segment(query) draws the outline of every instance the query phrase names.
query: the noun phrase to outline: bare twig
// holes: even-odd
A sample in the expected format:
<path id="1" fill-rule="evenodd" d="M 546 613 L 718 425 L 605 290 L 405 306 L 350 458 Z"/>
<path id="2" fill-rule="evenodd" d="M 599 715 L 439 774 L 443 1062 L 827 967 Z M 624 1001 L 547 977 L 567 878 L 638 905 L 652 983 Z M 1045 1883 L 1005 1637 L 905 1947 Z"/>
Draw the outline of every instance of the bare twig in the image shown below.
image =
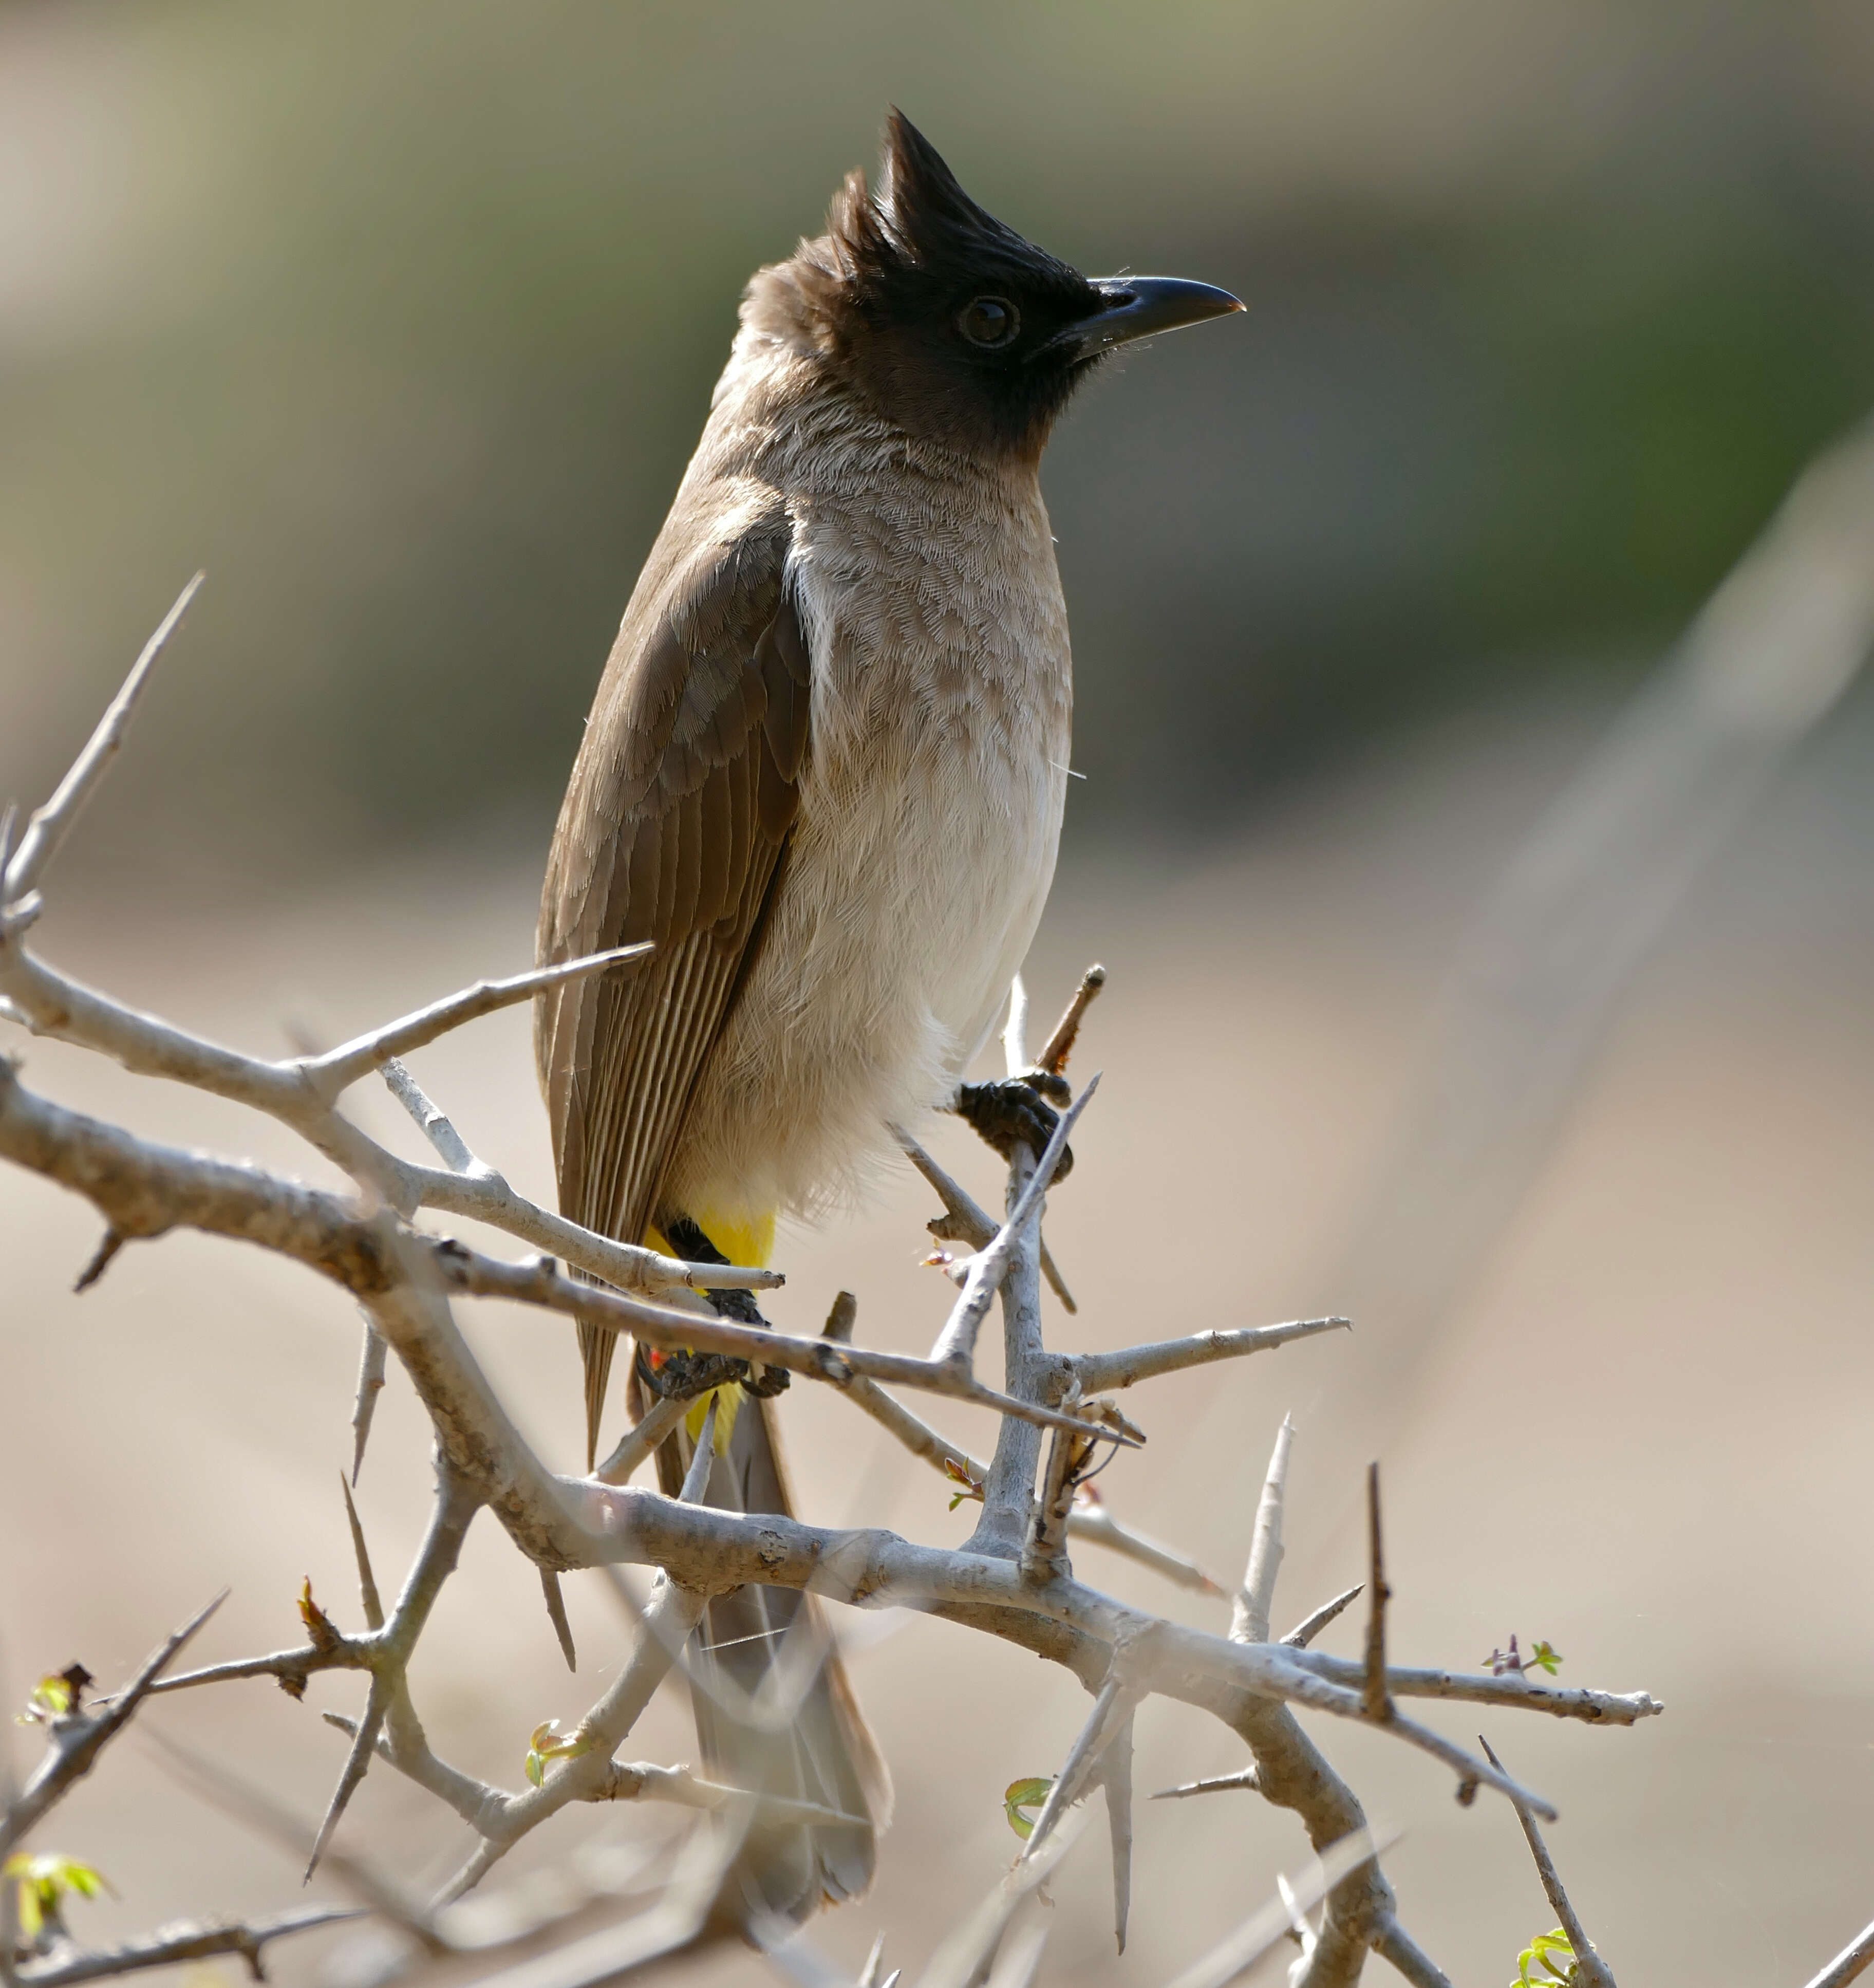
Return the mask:
<path id="1" fill-rule="evenodd" d="M 1807 1988 L 1845 1988 L 1874 1965 L 1874 1924 L 1870 1924 L 1855 1939 L 1807 1984 Z"/>
<path id="2" fill-rule="evenodd" d="M 1098 1089 L 1099 1077 L 1096 1073 L 1073 1103 L 1062 1113 L 1046 1147 L 1011 1202 L 1008 1216 L 994 1237 L 973 1256 L 952 1266 L 951 1275 L 961 1280 L 964 1289 L 930 1353 L 931 1365 L 967 1364 L 973 1359 L 978 1331 L 989 1306 L 1002 1283 L 1023 1232 L 1038 1212 L 1040 1202 L 1066 1148 L 1072 1128 Z"/>
<path id="3" fill-rule="evenodd" d="M 1144 1380 L 1218 1360 L 1247 1356 L 1328 1331 L 1350 1328 L 1351 1321 L 1345 1317 L 1330 1317 L 1254 1328 L 1210 1330 L 1184 1338 L 1125 1348 L 1109 1353 L 1082 1354 L 1074 1362 L 1082 1391 L 1088 1395 L 1129 1387 Z"/>
<path id="4" fill-rule="evenodd" d="M 450 1244 L 434 1252 L 437 1273 L 448 1287 L 473 1295 L 502 1297 L 552 1310 L 596 1325 L 631 1333 L 643 1344 L 671 1350 L 709 1351 L 785 1368 L 841 1387 L 855 1373 L 995 1409 L 1003 1415 L 1135 1446 L 1123 1432 L 993 1390 L 974 1379 L 965 1361 L 941 1347 L 928 1360 L 775 1332 L 715 1316 L 682 1312 L 579 1283 L 561 1274 L 549 1259 L 514 1264 Z"/>
<path id="5" fill-rule="evenodd" d="M 1078 1497 L 1066 1516 L 1069 1538 L 1097 1544 L 1147 1567 L 1190 1591 L 1217 1597 L 1226 1591 L 1194 1562 L 1121 1523 L 1104 1504 Z M 957 1483 L 952 1466 L 980 1486 L 988 1467 L 959 1445 L 954 1444 L 871 1379 L 856 1374 L 843 1387 L 846 1397 L 889 1430 L 910 1452 L 930 1464 L 948 1483 Z M 609 1466 L 597 1474 L 609 1482 Z"/>
<path id="6" fill-rule="evenodd" d="M 341 1472 L 341 1486 L 359 1574 L 361 1606 L 368 1627 L 373 1631 L 383 1628 L 384 1620 L 382 1604 L 369 1556 L 366 1543 L 349 1483 Z"/>
<path id="7" fill-rule="evenodd" d="M 539 1570 L 547 1611 L 569 1671 L 576 1674 L 578 1668 L 576 1648 L 558 1572 L 543 1567 Z"/>
<path id="8" fill-rule="evenodd" d="M 693 1505 L 702 1501 L 714 1460 L 721 1395 L 710 1395 L 693 1454 L 679 1494 L 680 1502 Z"/>
<path id="9" fill-rule="evenodd" d="M 1052 1929 L 1054 1915 L 1040 1896 L 1032 1895 L 1021 1906 L 998 1946 L 984 1988 L 1029 1988 L 1036 1974 Z"/>
<path id="10" fill-rule="evenodd" d="M 50 1722 L 48 1752 L 0 1819 L 0 1854 L 14 1848 L 95 1764 L 102 1750 L 127 1723 L 164 1671 L 227 1598 L 225 1590 L 157 1648 L 127 1685 L 100 1709 L 89 1712 L 76 1708 Z"/>
<path id="11" fill-rule="evenodd" d="M 438 1495 L 429 1528 L 390 1619 L 370 1648 L 373 1675 L 366 1706 L 334 1792 L 313 1841 L 305 1875 L 310 1878 L 351 1798 L 364 1776 L 396 1692 L 437 1596 L 457 1564 L 464 1537 L 481 1501 L 478 1493 L 444 1459 L 439 1461 Z"/>
<path id="12" fill-rule="evenodd" d="M 1378 1463 L 1369 1463 L 1367 1483 L 1369 1547 L 1369 1614 L 1362 1689 L 1362 1709 L 1365 1717 L 1376 1723 L 1389 1723 L 1395 1715 L 1388 1690 L 1386 1665 L 1385 1608 L 1391 1592 L 1384 1579 Z"/>
<path id="13" fill-rule="evenodd" d="M 917 1140 L 901 1128 L 893 1127 L 893 1134 L 915 1168 L 937 1193 L 946 1212 L 929 1225 L 932 1233 L 941 1239 L 966 1242 L 973 1249 L 985 1247 L 995 1235 L 998 1225 Z"/>
<path id="14" fill-rule="evenodd" d="M 311 1878 L 351 1797 L 363 1777 L 387 1710 L 390 1686 L 382 1678 L 374 1678 L 370 1690 L 366 1712 L 339 1778 L 314 1839 L 305 1873 L 306 1879 Z"/>
<path id="15" fill-rule="evenodd" d="M 1598 1954 L 1568 1895 L 1535 1820 L 1524 1805 L 1518 1802 L 1516 1810 L 1540 1878 L 1552 1910 L 1570 1942 L 1574 1955 L 1573 1980 L 1578 1988 L 1616 1988 L 1614 1976 Z M 1492 1765 L 1501 1769 L 1501 1763 L 1486 1740 L 1479 1741 Z"/>
<path id="16" fill-rule="evenodd" d="M 1221 1791 L 1260 1791 L 1259 1770 L 1253 1765 L 1231 1774 L 1202 1779 L 1157 1791 L 1151 1798 L 1154 1800 L 1182 1799 L 1197 1795 Z"/>
<path id="17" fill-rule="evenodd" d="M 707 1595 L 661 1579 L 647 1612 L 645 1628 L 630 1661 L 572 1736 L 568 1753 L 550 1766 L 540 1785 L 519 1794 L 484 1799 L 471 1819 L 485 1840 L 470 1864 L 445 1889 L 437 1903 L 451 1902 L 472 1887 L 495 1861 L 539 1824 L 573 1801 L 618 1800 L 644 1791 L 647 1780 L 631 1780 L 637 1770 L 622 1768 L 611 1759 L 670 1667 L 674 1656 L 702 1616 Z"/>
<path id="18" fill-rule="evenodd" d="M 1616 1694 L 1532 1681 L 1513 1672 L 1498 1676 L 1390 1665 L 1386 1670 L 1386 1689 L 1394 1696 L 1444 1699 L 1536 1711 L 1590 1723 L 1627 1726 L 1663 1712 L 1663 1704 L 1648 1693 Z M 1342 1684 L 1363 1685 L 1367 1673 L 1365 1662 L 1306 1650 L 1297 1652 L 1293 1661 L 1315 1674 Z"/>
<path id="19" fill-rule="evenodd" d="M 1113 1665 L 1047 1796 L 1021 1853 L 1025 1861 L 1038 1854 L 1063 1814 L 1086 1794 L 1110 1743 L 1130 1719 L 1140 1689 L 1125 1681 L 1116 1654 Z"/>
<path id="20" fill-rule="evenodd" d="M 394 1055 L 384 1059 L 378 1073 L 452 1172 L 470 1174 L 486 1171 L 458 1132 L 451 1121 L 428 1097 L 400 1059 Z"/>
<path id="21" fill-rule="evenodd" d="M 1373 1950 L 1393 1966 L 1415 1988 L 1454 1988 L 1444 1972 L 1423 1952 L 1400 1922 L 1396 1915 L 1389 1914 L 1383 1919 L 1372 1941 Z"/>
<path id="22" fill-rule="evenodd" d="M 1073 1846 L 1084 1824 L 1084 1816 L 1067 1817 L 1036 1854 L 1020 1859 L 937 1949 L 918 1981 L 917 1988 L 964 1988 L 987 1964 L 1021 1903 L 1046 1881 Z"/>
<path id="23" fill-rule="evenodd" d="M 1251 1543 L 1243 1582 L 1234 1605 L 1231 1634 L 1234 1640 L 1249 1642 L 1268 1641 L 1274 1589 L 1283 1553 L 1281 1535 L 1285 1481 L 1295 1430 L 1292 1417 L 1285 1414 L 1276 1438 L 1253 1527 Z"/>
<path id="24" fill-rule="evenodd" d="M 1039 1266 L 1042 1273 L 1065 1311 L 1071 1316 L 1078 1314 L 1079 1306 L 1054 1259 L 1044 1233 L 1038 1240 Z"/>
<path id="25" fill-rule="evenodd" d="M 121 747 L 137 703 L 156 663 L 206 578 L 200 571 L 191 578 L 153 634 L 84 747 L 51 798 L 32 814 L 23 837 L 0 871 L 0 908 L 16 907 L 35 890 L 84 804 L 99 785 Z"/>
<path id="26" fill-rule="evenodd" d="M 1364 1584 L 1356 1584 L 1319 1608 L 1280 1640 L 1285 1646 L 1304 1649 L 1364 1591 Z"/>
<path id="27" fill-rule="evenodd" d="M 993 1238 L 997 1226 L 969 1195 L 932 1157 L 922 1145 L 900 1128 L 890 1128 L 900 1147 L 944 1203 L 944 1213 L 927 1224 L 931 1234 L 940 1239 L 964 1242 L 973 1249 L 981 1249 Z M 1041 1270 L 1065 1310 L 1071 1315 L 1077 1314 L 1078 1305 L 1053 1258 L 1044 1236 L 1039 1244 Z"/>
<path id="28" fill-rule="evenodd" d="M 312 1831 L 280 1804 L 270 1793 L 161 1731 L 147 1734 L 162 1763 L 201 1797 L 295 1856 L 307 1855 L 315 1838 Z M 394 1887 L 366 1861 L 336 1849 L 329 1849 L 322 1860 L 328 1882 L 336 1880 L 370 1909 L 414 1939 L 431 1955 L 448 1952 L 449 1944 L 425 1915 L 413 1908 Z"/>
<path id="29" fill-rule="evenodd" d="M 1095 1543 L 1152 1570 L 1187 1591 L 1212 1597 L 1222 1597 L 1227 1591 L 1198 1564 L 1120 1522 L 1103 1502 L 1092 1498 L 1092 1487 L 1083 1484 L 1067 1516 L 1069 1540 Z"/>
<path id="30" fill-rule="evenodd" d="M 76 1988 L 76 1985 L 148 1969 L 236 1953 L 245 1961 L 254 1981 L 265 1980 L 261 1954 L 273 1939 L 360 1917 L 359 1909 L 316 1905 L 291 1909 L 268 1918 L 245 1921 L 210 1919 L 172 1923 L 102 1949 L 63 1949 L 44 1961 L 27 1963 L 16 1970 L 22 1988 Z"/>
<path id="31" fill-rule="evenodd" d="M 1232 1723 L 1253 1754 L 1251 1767 L 1243 1772 L 1267 1799 L 1298 1814 L 1318 1853 L 1349 1838 L 1364 1838 L 1368 1821 L 1357 1797 L 1315 1747 L 1288 1707 L 1251 1700 L 1243 1704 Z M 1304 1959 L 1296 1988 L 1353 1988 L 1362 1972 L 1371 1931 L 1391 1913 L 1394 1896 L 1376 1860 L 1353 1864 L 1338 1885 L 1328 1889 L 1321 1931 Z M 1258 1511 L 1258 1528 L 1267 1539 L 1256 1573 L 1268 1567 L 1273 1582 L 1274 1548 L 1280 1547 L 1281 1501 L 1270 1501 L 1266 1485 Z M 1270 1467 L 1279 1489 L 1285 1479 L 1292 1432 L 1285 1442 L 1279 1435 Z M 1231 1640 L 1247 1642 L 1254 1625 L 1248 1607 L 1233 1610 Z M 1265 1638 L 1271 1595 L 1264 1598 L 1262 1628 Z M 1253 1539 L 1250 1559 L 1254 1566 L 1259 1558 Z M 1288 1910 L 1294 1900 L 1285 1894 L 1279 1902 Z"/>
<path id="32" fill-rule="evenodd" d="M 97 1283 L 128 1239 L 113 1229 L 107 1228 L 91 1259 L 87 1263 L 73 1285 L 74 1295 L 83 1293 Z"/>
<path id="33" fill-rule="evenodd" d="M 684 1399 L 667 1398 L 655 1401 L 640 1421 L 625 1432 L 613 1450 L 593 1473 L 599 1482 L 612 1485 L 623 1485 L 684 1420 L 691 1404 Z"/>
<path id="34" fill-rule="evenodd" d="M 405 1215 L 426 1206 L 480 1220 L 554 1252 L 618 1290 L 667 1292 L 680 1289 L 775 1288 L 784 1279 L 770 1270 L 690 1263 L 601 1236 L 525 1200 L 491 1169 L 478 1165 L 464 1173 L 406 1163 L 366 1135 L 333 1108 L 337 1091 L 380 1059 L 487 1012 L 526 996 L 540 981 L 539 973 L 478 984 L 329 1053 L 275 1062 L 248 1057 L 113 1001 L 46 966 L 19 942 L 28 917 L 19 902 L 0 902 L 0 989 L 12 1016 L 32 1030 L 102 1053 L 134 1072 L 184 1083 L 276 1117 Z M 618 964 L 609 954 L 542 969 L 562 980 Z"/>
<path id="35" fill-rule="evenodd" d="M 1234 1980 L 1287 1934 L 1296 1912 L 1308 1910 L 1342 1879 L 1372 1862 L 1399 1837 L 1396 1831 L 1377 1834 L 1362 1827 L 1322 1850 L 1306 1873 L 1288 1878 L 1276 1897 L 1254 1914 L 1208 1954 L 1177 1976 L 1170 1988 L 1221 1988 Z"/>
<path id="36" fill-rule="evenodd" d="M 532 969 L 501 979 L 479 981 L 432 1004 L 321 1054 L 299 1058 L 294 1067 L 321 1097 L 331 1100 L 354 1083 L 466 1023 L 532 999 L 542 990 L 609 972 L 617 966 L 647 957 L 654 948 L 647 942 L 611 948 Z"/>
<path id="37" fill-rule="evenodd" d="M 546 1954 L 532 1954 L 480 1977 L 477 1988 L 605 1988 L 704 1937 L 708 1911 L 741 1844 L 748 1824 L 745 1814 L 704 1818 L 684 1844 L 670 1878 L 653 1905 L 626 1922 L 566 1942 Z"/>
<path id="38" fill-rule="evenodd" d="M 1129 1919 L 1133 1838 L 1132 1807 L 1134 1716 L 1130 1710 L 1109 1743 L 1096 1775 L 1105 1791 L 1113 1884 L 1116 1949 L 1124 1953 Z"/>
<path id="39" fill-rule="evenodd" d="M 1106 969 L 1096 963 L 1087 968 L 1075 992 L 1035 1061 L 1035 1067 L 1054 1075 L 1063 1074 L 1086 1010 L 1106 982 Z"/>
<path id="40" fill-rule="evenodd" d="M 350 1482 L 356 1483 L 375 1413 L 377 1398 L 385 1384 L 388 1347 L 370 1321 L 366 1314 L 352 1425 L 354 1434 L 354 1452 Z"/>
<path id="41" fill-rule="evenodd" d="M 1021 1564 L 1025 1578 L 1043 1581 L 1069 1570 L 1066 1549 L 1068 1521 L 1075 1484 L 1085 1471 L 1096 1445 L 1091 1436 L 1056 1429 L 1052 1432 L 1038 1496 L 1035 1499 L 1021 1550 Z M 1099 1405 L 1089 1409 L 1081 1402 L 1077 1388 L 1070 1386 L 1062 1405 L 1092 1415 Z"/>

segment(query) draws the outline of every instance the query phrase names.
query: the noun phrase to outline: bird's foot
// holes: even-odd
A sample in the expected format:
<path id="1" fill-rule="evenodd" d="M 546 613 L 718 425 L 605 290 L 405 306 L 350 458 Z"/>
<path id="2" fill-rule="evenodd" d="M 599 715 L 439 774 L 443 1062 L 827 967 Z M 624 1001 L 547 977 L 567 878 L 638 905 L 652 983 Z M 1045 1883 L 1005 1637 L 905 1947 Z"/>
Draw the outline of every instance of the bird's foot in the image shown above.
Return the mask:
<path id="1" fill-rule="evenodd" d="M 720 1387 L 743 1381 L 747 1373 L 747 1363 L 739 1358 L 686 1349 L 668 1351 L 644 1347 L 640 1351 L 638 1367 L 647 1385 L 657 1395 L 668 1399 L 689 1399 L 704 1395 Z"/>
<path id="2" fill-rule="evenodd" d="M 1027 1147 L 1038 1158 L 1059 1126 L 1059 1109 L 1071 1101 L 1071 1090 L 1065 1077 L 1046 1070 L 1031 1070 L 1015 1077 L 961 1084 L 953 1109 L 1006 1161 L 1018 1144 Z M 1053 1178 L 1058 1182 L 1072 1170 L 1073 1158 L 1071 1148 L 1064 1149 Z"/>
<path id="3" fill-rule="evenodd" d="M 758 1398 L 771 1398 L 785 1391 L 791 1383 L 791 1369 L 755 1362 L 742 1363 L 745 1371 L 741 1384 L 747 1394 Z"/>
<path id="4" fill-rule="evenodd" d="M 731 1356 L 687 1351 L 649 1356 L 656 1363 L 650 1373 L 650 1385 L 660 1394 L 686 1398 L 730 1383 L 740 1384 L 748 1394 L 766 1399 L 784 1391 L 790 1383 L 791 1371 Z M 774 1330 L 761 1313 L 752 1292 L 741 1288 L 707 1289 L 702 1293 L 718 1316 L 763 1330 Z M 670 1221 L 664 1232 L 669 1242 L 692 1263 L 728 1263 L 699 1225 L 686 1217 Z"/>
<path id="5" fill-rule="evenodd" d="M 760 1398 L 771 1398 L 787 1390 L 791 1381 L 791 1370 L 731 1356 L 686 1349 L 669 1351 L 646 1347 L 640 1356 L 640 1370 L 650 1391 L 664 1398 L 691 1399 L 728 1385 L 739 1385 L 748 1395 Z"/>

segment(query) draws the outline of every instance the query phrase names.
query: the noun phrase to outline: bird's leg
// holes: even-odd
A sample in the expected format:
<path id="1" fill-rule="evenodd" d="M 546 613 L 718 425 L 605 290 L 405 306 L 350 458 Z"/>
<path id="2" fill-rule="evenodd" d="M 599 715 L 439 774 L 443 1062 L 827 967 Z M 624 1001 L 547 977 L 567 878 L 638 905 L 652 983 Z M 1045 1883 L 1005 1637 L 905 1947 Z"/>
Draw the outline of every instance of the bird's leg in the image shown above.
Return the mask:
<path id="1" fill-rule="evenodd" d="M 643 1347 L 639 1356 L 647 1385 L 659 1395 L 687 1398 L 734 1382 L 751 1395 L 768 1398 L 785 1390 L 791 1378 L 786 1368 L 763 1367 L 758 1375 L 748 1361 L 729 1356 L 684 1350 L 665 1353 Z M 660 1226 L 669 1244 L 686 1260 L 707 1263 L 729 1262 L 697 1222 L 687 1217 L 677 1217 Z M 772 1329 L 758 1310 L 752 1292 L 742 1289 L 711 1289 L 702 1293 L 719 1316 L 765 1329 Z"/>
<path id="2" fill-rule="evenodd" d="M 960 1084 L 952 1109 L 1006 1161 L 1016 1144 L 1027 1145 L 1038 1158 L 1059 1122 L 1058 1109 L 1071 1102 L 1071 1090 L 1065 1078 L 1049 1070 L 1032 1069 L 1011 1077 Z M 1057 1183 L 1071 1171 L 1073 1155 L 1069 1148 L 1064 1151 L 1053 1177 Z"/>

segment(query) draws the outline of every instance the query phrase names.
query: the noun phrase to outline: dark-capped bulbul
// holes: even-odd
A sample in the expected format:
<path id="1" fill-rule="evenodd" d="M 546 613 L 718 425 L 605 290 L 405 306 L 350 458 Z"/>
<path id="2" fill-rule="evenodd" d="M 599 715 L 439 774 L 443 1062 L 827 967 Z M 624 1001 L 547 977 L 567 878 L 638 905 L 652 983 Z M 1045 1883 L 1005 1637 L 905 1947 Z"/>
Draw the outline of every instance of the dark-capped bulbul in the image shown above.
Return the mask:
<path id="1" fill-rule="evenodd" d="M 960 1084 L 1031 943 L 1053 874 L 1069 757 L 1071 671 L 1066 616 L 1038 469 L 1048 434 L 1078 385 L 1119 344 L 1241 308 L 1222 289 L 1166 277 L 1087 278 L 996 221 L 968 197 L 930 143 L 894 112 L 876 191 L 855 171 L 833 198 L 826 232 L 753 277 L 701 439 L 630 600 L 596 694 L 551 846 L 539 934 L 543 962 L 650 940 L 645 962 L 543 994 L 535 1033 L 564 1212 L 597 1231 L 703 1261 L 764 1262 L 778 1215 L 813 1215 L 896 1151 L 888 1129 L 961 1104 L 988 1137 L 1022 1099 Z M 831 1652 L 787 1720 L 737 1719 L 806 1603 L 796 1594 L 751 1587 L 711 1604 L 701 1660 L 724 1687 L 695 1693 L 704 1754 L 716 1779 L 819 1804 L 853 1821 L 755 1828 L 731 1879 L 743 1916 L 797 1917 L 865 1888 L 891 1799 L 884 1766 Z M 769 1406 L 754 1384 L 718 1387 L 709 1503 L 750 1512 L 790 1509 Z M 582 1327 L 590 1467 L 615 1341 L 610 1332 Z M 633 1394 L 720 1383 L 720 1369 L 637 1355 Z M 701 1414 L 658 1459 L 666 1490 L 680 1483 Z M 810 1616 L 808 1646 L 828 1652 Z"/>

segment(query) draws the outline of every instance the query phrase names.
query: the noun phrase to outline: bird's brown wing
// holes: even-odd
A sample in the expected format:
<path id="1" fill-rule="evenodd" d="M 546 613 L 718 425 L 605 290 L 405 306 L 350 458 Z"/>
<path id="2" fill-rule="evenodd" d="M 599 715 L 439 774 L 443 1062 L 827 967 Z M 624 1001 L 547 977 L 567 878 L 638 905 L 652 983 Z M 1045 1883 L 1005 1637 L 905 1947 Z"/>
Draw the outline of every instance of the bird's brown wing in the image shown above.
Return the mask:
<path id="1" fill-rule="evenodd" d="M 536 1051 L 551 1121 L 562 1212 L 589 1228 L 636 1243 L 651 1220 L 699 1074 L 718 1041 L 760 940 L 765 909 L 781 874 L 808 749 L 809 657 L 799 618 L 785 582 L 788 523 L 778 507 L 724 535 L 676 512 L 633 594 L 598 691 L 557 826 L 543 893 L 538 954 L 543 963 L 649 939 L 657 949 L 643 963 L 542 994 L 536 1009 Z M 590 1466 L 615 1341 L 613 1334 L 582 1327 Z"/>

